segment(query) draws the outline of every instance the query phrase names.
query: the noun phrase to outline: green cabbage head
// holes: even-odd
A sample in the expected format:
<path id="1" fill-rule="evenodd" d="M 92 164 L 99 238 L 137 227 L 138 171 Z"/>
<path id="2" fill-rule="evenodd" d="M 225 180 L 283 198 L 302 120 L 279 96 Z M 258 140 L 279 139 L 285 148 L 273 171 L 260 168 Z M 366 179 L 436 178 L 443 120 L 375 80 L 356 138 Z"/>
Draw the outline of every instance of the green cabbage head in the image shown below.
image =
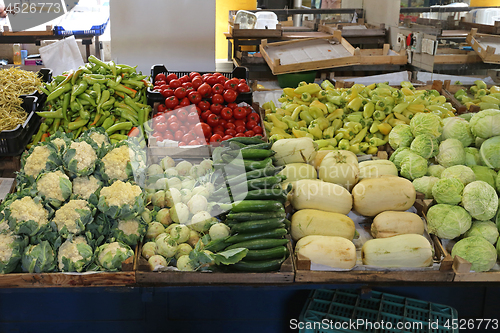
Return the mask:
<path id="1" fill-rule="evenodd" d="M 421 134 L 416 136 L 412 143 L 410 147 L 412 151 L 413 151 L 424 158 L 429 159 L 437 155 L 439 146 L 437 139 L 428 134 Z"/>
<path id="2" fill-rule="evenodd" d="M 471 132 L 475 136 L 485 139 L 496 136 L 500 135 L 500 110 L 492 109 L 486 109 L 488 110 L 483 110 L 473 115 L 470 121 Z"/>
<path id="3" fill-rule="evenodd" d="M 497 258 L 497 253 L 494 246 L 484 238 L 479 236 L 474 236 L 462 239 L 455 244 L 452 249 L 452 257 L 458 256 L 466 260 L 472 264 L 471 269 L 476 272 L 481 272 L 488 271 L 495 266 Z"/>
<path id="4" fill-rule="evenodd" d="M 433 164 L 428 167 L 427 176 L 431 176 L 435 177 L 440 178 L 442 173 L 445 169 L 444 167 L 438 164 Z"/>
<path id="5" fill-rule="evenodd" d="M 465 165 L 465 152 L 464 148 L 462 144 L 459 140 L 455 139 L 448 139 L 441 142 L 439 146 L 439 152 L 436 158 L 437 162 L 444 167 L 447 168 L 454 165 Z"/>
<path id="6" fill-rule="evenodd" d="M 438 204 L 429 208 L 427 215 L 427 220 L 429 233 L 434 234 L 440 238 L 449 239 L 453 239 L 463 234 L 471 227 L 472 219 L 469 213 L 463 208 L 459 206 L 444 204 Z"/>
<path id="7" fill-rule="evenodd" d="M 481 145 L 480 152 L 481 158 L 485 165 L 491 168 L 496 170 L 500 170 L 500 154 L 498 153 L 500 150 L 500 136 L 496 136 L 488 139 Z"/>
<path id="8" fill-rule="evenodd" d="M 478 220 L 472 222 L 472 227 L 464 234 L 464 238 L 465 237 L 479 236 L 485 238 L 489 242 L 494 245 L 497 241 L 499 236 L 499 232 L 497 228 L 495 223 L 491 221 L 476 221 Z"/>
<path id="9" fill-rule="evenodd" d="M 403 124 L 398 124 L 393 128 L 389 134 L 389 143 L 391 147 L 395 150 L 402 147 L 409 147 L 413 139 L 413 136 L 409 125 Z"/>
<path id="10" fill-rule="evenodd" d="M 418 113 L 410 120 L 410 128 L 413 135 L 415 137 L 421 134 L 429 134 L 434 138 L 438 138 L 442 135 L 443 126 L 442 119 L 438 115 L 431 113 Z"/>
<path id="11" fill-rule="evenodd" d="M 445 169 L 441 174 L 441 178 L 455 178 L 459 180 L 463 183 L 464 186 L 476 180 L 475 174 L 473 170 L 470 168 L 466 166 L 460 165 L 456 165 Z"/>
<path id="12" fill-rule="evenodd" d="M 474 147 L 467 147 L 464 149 L 466 155 L 465 160 L 465 164 L 466 166 L 479 165 L 483 165 L 483 162 L 480 155 L 479 149 L 478 149 Z"/>
<path id="13" fill-rule="evenodd" d="M 432 190 L 432 189 L 434 185 L 439 179 L 440 178 L 429 176 L 423 176 L 425 177 L 418 178 L 412 181 L 414 187 L 416 191 L 424 194 L 426 199 L 433 199 Z"/>
<path id="14" fill-rule="evenodd" d="M 484 181 L 475 181 L 464 187 L 462 199 L 462 205 L 470 214 L 474 218 L 478 220 L 491 220 L 495 215 L 498 208 L 498 196 L 494 188 Z"/>
<path id="15" fill-rule="evenodd" d="M 400 172 L 402 176 L 410 180 L 413 180 L 422 177 L 427 174 L 427 169 L 428 161 L 424 158 L 418 155 L 414 154 L 410 154 L 404 158 L 401 162 L 401 167 Z"/>
<path id="16" fill-rule="evenodd" d="M 462 118 L 458 117 L 451 117 L 443 119 L 443 127 L 442 140 L 451 139 L 449 138 L 458 139 L 462 143 L 464 147 L 468 147 L 474 142 L 474 138 L 471 132 L 470 126 L 468 121 Z"/>
<path id="17" fill-rule="evenodd" d="M 477 180 L 485 181 L 486 182 L 495 189 L 497 189 L 496 184 L 497 174 L 494 170 L 487 167 L 486 166 L 475 165 L 470 167 L 473 171 Z"/>
<path id="18" fill-rule="evenodd" d="M 441 178 L 435 183 L 432 189 L 432 194 L 435 200 L 440 204 L 444 204 L 455 205 L 459 204 L 462 200 L 462 192 L 464 188 L 463 183 L 459 180 L 455 178 Z"/>

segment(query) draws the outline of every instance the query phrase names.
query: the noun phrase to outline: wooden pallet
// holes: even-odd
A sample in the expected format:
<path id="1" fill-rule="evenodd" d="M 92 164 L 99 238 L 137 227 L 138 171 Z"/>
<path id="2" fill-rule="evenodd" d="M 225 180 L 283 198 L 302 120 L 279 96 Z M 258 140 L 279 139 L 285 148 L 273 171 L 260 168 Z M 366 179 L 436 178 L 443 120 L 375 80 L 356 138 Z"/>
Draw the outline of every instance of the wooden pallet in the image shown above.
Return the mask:
<path id="1" fill-rule="evenodd" d="M 49 36 L 53 36 L 54 34 L 52 25 L 47 25 L 45 31 L 18 31 L 14 32 L 10 30 L 9 26 L 4 26 L 3 28 L 3 32 L 4 33 L 0 32 L 0 36 L 7 36 L 24 37 L 28 37 Z"/>
<path id="2" fill-rule="evenodd" d="M 378 25 L 364 24 L 359 24 L 340 23 L 336 24 L 320 24 L 318 27 L 318 31 L 328 33 L 333 35 L 335 31 L 341 31 L 341 33 L 344 38 L 355 37 L 374 37 L 385 36 L 386 34 L 385 24 Z"/>
<path id="3" fill-rule="evenodd" d="M 481 57 L 474 51 L 469 51 L 456 49 L 446 48 L 444 49 L 438 49 L 437 52 L 434 56 L 434 65 L 451 64 L 470 64 L 481 63 L 482 61 Z"/>
<path id="4" fill-rule="evenodd" d="M 465 17 L 462 17 L 460 21 L 458 23 L 460 29 L 466 30 L 477 29 L 477 32 L 487 34 L 500 34 L 500 21 L 496 21 L 493 25 L 488 25 L 469 22 L 465 22 Z"/>
<path id="5" fill-rule="evenodd" d="M 362 65 L 406 65 L 408 60 L 406 54 L 403 50 L 399 53 L 392 51 L 389 44 L 384 44 L 384 47 L 381 49 L 359 49 L 359 56 L 360 58 L 359 63 Z"/>
<path id="6" fill-rule="evenodd" d="M 281 24 L 277 24 L 275 29 L 241 29 L 238 23 L 229 23 L 229 32 L 233 38 L 276 38 L 282 36 L 282 28 Z"/>
<path id="7" fill-rule="evenodd" d="M 467 43 L 472 46 L 472 47 L 485 63 L 492 63 L 496 64 L 500 63 L 500 36 L 497 35 L 479 34 L 477 28 L 473 28 L 467 36 L 466 39 Z"/>

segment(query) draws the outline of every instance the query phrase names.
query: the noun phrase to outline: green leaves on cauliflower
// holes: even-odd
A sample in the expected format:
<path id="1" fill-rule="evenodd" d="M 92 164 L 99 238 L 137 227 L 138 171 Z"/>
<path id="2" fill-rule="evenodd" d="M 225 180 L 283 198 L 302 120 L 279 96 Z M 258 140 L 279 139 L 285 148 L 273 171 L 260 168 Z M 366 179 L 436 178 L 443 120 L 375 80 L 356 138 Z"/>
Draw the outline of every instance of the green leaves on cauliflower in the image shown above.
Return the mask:
<path id="1" fill-rule="evenodd" d="M 444 128 L 443 126 L 442 140 L 450 139 L 451 138 L 456 139 L 460 141 L 464 147 L 470 146 L 474 141 L 474 137 L 471 132 L 470 126 L 468 121 L 462 118 L 458 117 L 451 117 L 443 119 Z"/>
<path id="2" fill-rule="evenodd" d="M 28 152 L 23 153 L 21 160 L 21 172 L 18 173 L 16 177 L 16 187 L 18 191 L 29 186 L 34 183 L 39 174 L 44 171 L 52 171 L 62 164 L 61 160 L 58 153 L 58 148 L 54 144 L 49 142 L 48 144 L 41 145 L 32 147 Z"/>
<path id="3" fill-rule="evenodd" d="M 395 150 L 399 148 L 405 147 L 409 147 L 413 139 L 413 136 L 409 125 L 403 124 L 398 124 L 393 128 L 389 134 L 389 143 L 391 147 Z"/>
<path id="4" fill-rule="evenodd" d="M 471 269 L 476 272 L 480 272 L 489 271 L 495 265 L 497 258 L 497 253 L 494 246 L 484 238 L 479 236 L 474 236 L 462 239 L 455 244 L 452 249 L 452 257 L 458 256 L 466 260 L 472 264 Z"/>
<path id="5" fill-rule="evenodd" d="M 106 148 L 110 143 L 109 137 L 104 128 L 102 127 L 94 127 L 82 133 L 81 137 L 86 139 L 84 140 L 92 145 L 96 151 L 99 158 L 102 158 L 106 152 Z"/>
<path id="6" fill-rule="evenodd" d="M 38 233 L 41 228 L 48 224 L 49 215 L 49 211 L 44 208 L 39 198 L 35 198 L 35 200 L 28 196 L 13 201 L 9 206 L 4 209 L 5 219 L 8 221 L 10 229 L 17 234 L 22 234 L 30 236 L 33 236 Z"/>
<path id="7" fill-rule="evenodd" d="M 102 182 L 94 176 L 92 175 L 88 176 L 78 177 L 74 178 L 72 183 L 73 185 L 73 194 L 72 198 L 85 200 L 89 201 L 92 205 L 97 206 L 98 202 L 99 194 L 100 190 L 102 187 Z"/>
<path id="8" fill-rule="evenodd" d="M 93 251 L 91 246 L 87 242 L 84 236 L 77 236 L 79 237 L 71 238 L 67 239 L 59 248 L 58 253 L 58 267 L 60 271 L 67 272 L 81 272 L 92 262 L 93 258 Z"/>
<path id="9" fill-rule="evenodd" d="M 145 207 L 145 196 L 140 187 L 127 182 L 117 181 L 110 186 L 101 188 L 98 206 L 98 209 L 109 217 L 116 219 L 126 219 L 134 217 L 142 213 Z"/>
<path id="10" fill-rule="evenodd" d="M 95 248 L 103 243 L 105 239 L 106 239 L 110 236 L 111 228 L 115 221 L 104 214 L 99 212 L 95 217 L 92 222 L 86 225 L 86 234 L 88 242 L 93 248 Z"/>
<path id="11" fill-rule="evenodd" d="M 437 139 L 441 136 L 442 132 L 442 127 L 443 125 L 441 117 L 433 113 L 418 113 L 410 120 L 410 128 L 413 135 L 415 137 L 422 134 L 428 134 Z"/>
<path id="12" fill-rule="evenodd" d="M 63 155 L 63 165 L 65 170 L 71 177 L 84 176 L 90 175 L 94 172 L 97 159 L 97 155 L 94 149 L 90 144 L 85 141 L 76 141 L 71 143 L 70 147 L 67 147 Z"/>
<path id="13" fill-rule="evenodd" d="M 72 134 L 59 131 L 47 138 L 45 140 L 41 145 L 50 143 L 54 144 L 57 148 L 62 162 L 62 157 L 63 153 L 67 147 L 71 145 L 72 141 Z"/>
<path id="14" fill-rule="evenodd" d="M 455 139 L 448 139 L 441 142 L 439 146 L 439 152 L 436 158 L 437 162 L 441 165 L 446 168 L 456 165 L 465 165 L 465 152 L 464 148 L 462 144 L 459 140 Z"/>
<path id="15" fill-rule="evenodd" d="M 429 233 L 434 234 L 440 238 L 449 239 L 453 239 L 463 234 L 471 227 L 472 219 L 469 213 L 463 208 L 459 206 L 444 204 L 438 204 L 429 208 L 427 215 L 427 220 Z"/>
<path id="16" fill-rule="evenodd" d="M 63 238 L 68 238 L 70 234 L 75 235 L 79 235 L 85 231 L 85 225 L 93 221 L 93 209 L 90 208 L 85 200 L 71 200 L 56 211 L 53 221 L 56 225 L 59 233 Z"/>
<path id="17" fill-rule="evenodd" d="M 22 266 L 22 270 L 25 272 L 34 273 L 51 272 L 55 270 L 56 266 L 56 261 L 53 249 L 48 241 L 44 241 L 39 244 L 35 245 L 30 245 L 26 247 L 21 260 Z"/>
<path id="18" fill-rule="evenodd" d="M 437 203 L 441 204 L 458 205 L 462 200 L 462 194 L 464 187 L 463 183 L 459 180 L 455 178 L 441 178 L 435 183 L 432 189 L 432 194 Z"/>
<path id="19" fill-rule="evenodd" d="M 111 236 L 115 238 L 116 240 L 124 243 L 134 248 L 138 243 L 142 241 L 146 233 L 147 225 L 140 216 L 134 218 L 121 220 L 117 220 L 114 224 L 112 228 Z"/>
<path id="20" fill-rule="evenodd" d="M 25 248 L 27 239 L 16 235 L 13 233 L 0 233 L 0 274 L 4 274 L 13 272 L 16 268 L 21 260 L 21 258 Z"/>
<path id="21" fill-rule="evenodd" d="M 477 137 L 481 138 L 486 139 L 500 135 L 500 110 L 491 109 L 487 109 L 478 112 L 473 115 L 470 121 L 470 126 L 472 134 Z"/>
<path id="22" fill-rule="evenodd" d="M 96 255 L 97 263 L 102 270 L 109 271 L 117 271 L 121 270 L 122 262 L 126 260 L 134 255 L 134 251 L 127 245 L 123 243 L 119 242 L 113 242 L 104 244 L 98 247 L 96 251 Z"/>
<path id="23" fill-rule="evenodd" d="M 478 220 L 491 220 L 495 215 L 498 208 L 498 196 L 494 188 L 484 181 L 475 181 L 468 184 L 463 191 L 462 202 L 463 206 L 470 214 L 474 218 Z"/>
<path id="24" fill-rule="evenodd" d="M 51 172 L 42 173 L 37 179 L 36 184 L 36 189 L 39 196 L 40 196 L 54 207 L 60 207 L 62 203 L 66 201 L 70 196 L 72 192 L 72 184 L 68 176 L 59 169 L 55 171 Z"/>

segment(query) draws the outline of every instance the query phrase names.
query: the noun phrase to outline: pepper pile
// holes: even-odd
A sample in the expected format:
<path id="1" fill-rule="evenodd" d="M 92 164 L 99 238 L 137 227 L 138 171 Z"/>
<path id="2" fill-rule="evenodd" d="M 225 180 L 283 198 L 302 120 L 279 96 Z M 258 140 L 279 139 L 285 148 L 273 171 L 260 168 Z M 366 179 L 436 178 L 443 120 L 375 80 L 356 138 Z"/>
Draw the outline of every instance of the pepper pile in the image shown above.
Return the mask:
<path id="1" fill-rule="evenodd" d="M 112 142 L 126 139 L 128 133 L 137 137 L 143 130 L 143 125 L 148 119 L 151 107 L 147 105 L 146 90 L 150 83 L 146 80 L 147 76 L 136 72 L 136 67 L 101 61 L 94 56 L 90 56 L 86 65 L 80 67 L 75 71 L 71 71 L 55 77 L 50 83 L 46 83 L 40 88 L 47 96 L 44 106 L 46 111 L 36 113 L 45 119 L 30 145 L 34 145 L 59 130 L 68 133 L 73 133 L 73 138 L 77 138 L 83 131 L 93 127 L 104 127 Z M 141 144 L 146 145 L 143 140 Z"/>
<path id="2" fill-rule="evenodd" d="M 287 222 L 284 206 L 289 188 L 283 190 L 281 184 L 285 177 L 277 174 L 283 169 L 273 165 L 272 157 L 275 153 L 271 148 L 272 144 L 265 142 L 259 138 L 236 137 L 223 142 L 224 147 L 216 148 L 214 155 L 214 164 L 215 170 L 223 170 L 224 181 L 211 197 L 218 202 L 221 209 L 228 212 L 225 218 L 225 223 L 230 227 L 231 235 L 219 245 L 226 250 L 245 248 L 249 250 L 243 260 L 233 265 L 232 268 L 243 271 L 262 272 L 278 270 L 283 262 L 289 255 L 287 247 L 288 239 L 284 238 L 287 233 Z"/>

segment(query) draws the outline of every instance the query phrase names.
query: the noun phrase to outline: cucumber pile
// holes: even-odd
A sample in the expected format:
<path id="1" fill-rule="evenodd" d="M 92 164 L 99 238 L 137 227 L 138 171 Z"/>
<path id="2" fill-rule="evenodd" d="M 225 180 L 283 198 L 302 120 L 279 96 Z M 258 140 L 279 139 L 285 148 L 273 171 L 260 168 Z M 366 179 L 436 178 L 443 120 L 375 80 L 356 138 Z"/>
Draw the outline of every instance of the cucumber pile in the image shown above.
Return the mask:
<path id="1" fill-rule="evenodd" d="M 272 145 L 256 137 L 236 137 L 223 142 L 223 147 L 216 148 L 213 156 L 215 170 L 223 175 L 222 179 L 212 196 L 221 210 L 224 222 L 230 227 L 231 235 L 224 241 L 226 250 L 245 248 L 249 250 L 245 258 L 231 267 L 239 271 L 254 272 L 278 271 L 289 254 L 287 247 L 288 240 L 285 236 L 290 223 L 286 218 L 284 206 L 289 189 L 282 189 L 282 183 L 285 177 L 277 174 L 284 168 L 273 166 L 273 156 L 275 152 L 270 149 Z"/>

